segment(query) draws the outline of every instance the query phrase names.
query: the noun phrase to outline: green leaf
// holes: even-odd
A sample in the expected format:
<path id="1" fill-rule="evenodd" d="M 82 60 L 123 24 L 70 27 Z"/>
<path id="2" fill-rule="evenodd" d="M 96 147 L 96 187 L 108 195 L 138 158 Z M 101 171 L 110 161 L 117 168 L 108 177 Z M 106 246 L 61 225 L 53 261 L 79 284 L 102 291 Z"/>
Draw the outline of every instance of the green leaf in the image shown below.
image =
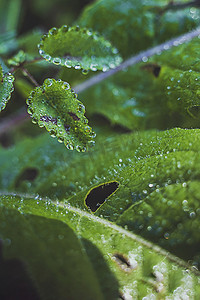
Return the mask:
<path id="1" fill-rule="evenodd" d="M 194 261 L 196 263 L 200 261 L 199 236 L 197 236 L 199 223 L 199 211 L 198 194 L 200 161 L 198 152 L 199 146 L 199 129 L 193 130 L 174 129 L 164 132 L 149 131 L 147 132 L 123 135 L 113 138 L 97 140 L 96 152 L 90 153 L 83 153 L 79 155 L 66 151 L 53 141 L 49 141 L 48 136 L 22 142 L 14 149 L 1 151 L 1 167 L 0 175 L 1 189 L 6 190 L 36 193 L 56 199 L 66 200 L 74 206 L 86 210 L 84 200 L 88 192 L 100 185 L 114 181 L 119 183 L 118 189 L 105 202 L 98 199 L 99 193 L 94 194 L 94 207 L 99 203 L 105 203 L 98 208 L 96 214 L 124 226 L 159 244 L 185 259 Z M 16 162 L 15 156 L 19 158 Z"/>
<path id="2" fill-rule="evenodd" d="M 37 289 L 41 299 L 104 299 L 102 294 L 100 288 L 95 272 L 82 248 L 83 248 L 79 240 L 72 229 L 66 224 L 57 220 L 46 217 L 27 214 L 24 216 L 15 209 L 2 206 L 2 200 L 1 202 L 0 212 L 1 220 L 1 228 L 0 239 L 3 240 L 3 259 L 10 262 L 16 258 L 28 267 L 28 272 L 33 284 Z M 0 285 L 0 296 L 3 291 L 6 296 L 10 291 L 5 289 L 6 285 L 8 289 L 8 278 L 2 278 Z M 16 205 L 19 198 L 7 197 L 5 199 L 12 202 L 14 199 L 13 206 Z M 12 298 L 16 297 L 14 290 Z M 6 224 L 3 230 L 2 224 Z M 17 288 L 23 288 L 23 285 Z M 37 206 L 36 201 L 33 203 Z M 41 215 L 45 215 L 44 211 Z"/>
<path id="3" fill-rule="evenodd" d="M 13 85 L 14 79 L 13 75 L 12 75 L 8 72 L 4 72 L 2 67 L 0 64 L 0 111 L 4 109 L 5 108 L 7 103 L 11 96 L 11 92 L 12 93 L 14 89 Z"/>
<path id="4" fill-rule="evenodd" d="M 173 48 L 168 51 L 162 53 L 162 55 L 153 57 L 151 61 L 158 63 L 161 68 L 158 78 L 158 83 L 161 87 L 163 91 L 164 96 L 167 102 L 167 106 L 171 112 L 183 110 L 187 110 L 192 107 L 200 106 L 200 61 L 198 53 L 199 49 L 199 38 L 196 38 L 189 42 Z"/>
<path id="5" fill-rule="evenodd" d="M 158 247 L 127 231 L 109 222 L 70 206 L 64 206 L 53 203 L 49 200 L 45 201 L 38 197 L 34 199 L 9 196 L 0 196 L 1 222 L 0 226 L 1 238 L 3 242 L 3 260 L 7 261 L 16 258 L 24 262 L 30 275 L 42 298 L 55 299 L 65 299 L 66 295 L 71 299 L 117 299 L 120 293 L 123 297 L 127 296 L 140 299 L 146 296 L 152 298 L 157 296 L 174 298 L 192 297 L 198 298 L 200 294 L 199 283 L 199 273 L 189 268 L 187 264 Z"/>
<path id="6" fill-rule="evenodd" d="M 104 82 L 101 83 L 80 94 L 81 98 L 86 106 L 88 115 L 91 116 L 96 114 L 100 114 L 104 116 L 113 124 L 119 124 L 130 129 L 146 129 L 153 128 L 164 129 L 172 127 L 185 127 L 190 128 L 199 126 L 200 88 L 200 75 L 199 42 L 199 38 L 195 38 L 190 42 L 180 45 L 151 58 L 145 63 L 141 63 L 131 67 L 116 74 Z"/>
<path id="7" fill-rule="evenodd" d="M 174 129 L 164 132 L 150 131 L 124 135 L 120 135 L 114 138 L 105 139 L 104 137 L 97 139 L 96 152 L 79 154 L 66 151 L 56 143 L 43 136 L 33 140 L 22 141 L 16 148 L 1 151 L 1 161 L 0 180 L 2 190 L 19 191 L 26 193 L 36 193 L 56 199 L 66 200 L 74 206 L 86 210 L 84 200 L 89 192 L 102 185 L 113 181 L 119 183 L 118 189 L 105 202 L 98 198 L 100 193 L 94 193 L 94 200 L 90 199 L 90 207 L 93 200 L 94 206 L 103 202 L 95 214 L 102 216 L 123 226 L 128 226 L 129 230 L 136 232 L 168 249 L 186 260 L 191 260 L 196 263 L 200 262 L 199 238 L 198 234 L 199 220 L 199 208 L 198 195 L 200 160 L 199 155 L 199 129 L 193 130 Z M 17 155 L 18 160 L 14 159 Z M 77 173 L 79 176 L 77 181 Z"/>
<path id="8" fill-rule="evenodd" d="M 17 54 L 12 57 L 13 58 L 8 59 L 8 64 L 11 66 L 19 66 L 29 59 L 30 59 L 30 56 L 26 54 L 23 50 L 20 50 Z"/>
<path id="9" fill-rule="evenodd" d="M 59 142 L 63 142 L 68 149 L 73 150 L 74 148 L 78 151 L 86 151 L 86 149 L 94 144 L 93 138 L 96 136 L 89 125 L 88 127 L 88 121 L 84 115 L 85 111 L 85 108 L 81 102 L 77 100 L 77 96 L 73 90 L 71 90 L 69 84 L 60 80 L 57 81 L 53 79 L 46 79 L 41 87 L 36 87 L 31 93 L 27 101 L 28 107 L 28 111 L 32 118 L 32 123 L 37 123 L 41 127 L 45 127 L 52 137 L 57 137 Z"/>
<path id="10" fill-rule="evenodd" d="M 48 34 L 43 36 L 41 43 L 39 45 L 39 54 L 43 57 L 48 61 L 57 65 L 61 65 L 69 68 L 73 67 L 76 69 L 90 70 L 95 71 L 99 70 L 106 71 L 110 68 L 114 68 L 121 63 L 121 59 L 118 53 L 117 49 L 113 48 L 109 41 L 107 41 L 101 36 L 100 36 L 95 32 L 93 32 L 85 28 L 79 28 L 78 26 L 70 27 L 64 25 L 58 29 L 54 27 L 49 30 Z"/>
<path id="11" fill-rule="evenodd" d="M 84 9 L 83 12 L 78 21 L 78 25 L 87 27 L 97 31 L 110 41 L 119 51 L 123 57 L 128 57 L 132 54 L 136 53 L 180 34 L 186 32 L 199 25 L 200 12 L 197 8 L 190 10 L 190 8 L 171 11 L 164 10 L 169 1 L 163 0 L 146 1 L 144 0 L 127 0 L 125 4 L 122 0 L 99 0 L 93 2 Z"/>

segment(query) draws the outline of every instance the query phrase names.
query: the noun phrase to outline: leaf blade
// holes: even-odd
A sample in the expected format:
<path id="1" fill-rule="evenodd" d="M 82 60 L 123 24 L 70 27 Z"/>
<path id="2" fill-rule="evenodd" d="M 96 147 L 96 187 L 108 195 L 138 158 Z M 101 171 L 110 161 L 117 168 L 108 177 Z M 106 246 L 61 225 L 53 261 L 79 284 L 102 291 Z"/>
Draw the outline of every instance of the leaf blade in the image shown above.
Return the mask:
<path id="1" fill-rule="evenodd" d="M 78 151 L 86 151 L 87 147 L 93 145 L 94 143 L 93 139 L 95 135 L 90 126 L 88 126 L 88 121 L 84 115 L 85 111 L 85 108 L 79 100 L 77 100 L 77 95 L 70 88 L 69 84 L 60 80 L 57 81 L 53 79 L 46 79 L 41 87 L 38 87 L 33 90 L 27 100 L 28 107 L 28 111 L 32 117 L 32 121 L 41 127 L 45 127 L 52 137 L 56 136 L 59 142 L 63 142 L 68 149 L 73 150 L 74 148 Z"/>
<path id="2" fill-rule="evenodd" d="M 76 69 L 90 70 L 95 71 L 99 70 L 106 71 L 110 68 L 113 68 L 120 64 L 122 59 L 117 53 L 117 49 L 112 47 L 110 43 L 96 33 L 86 29 L 87 28 L 79 28 L 78 26 L 70 27 L 63 25 L 60 29 L 54 28 L 50 29 L 48 34 L 43 36 L 42 40 L 38 47 L 40 55 L 48 61 L 57 65 L 61 65 L 70 68 L 72 67 Z"/>
<path id="3" fill-rule="evenodd" d="M 10 73 L 8 72 L 4 72 L 2 67 L 0 64 L 0 110 L 1 112 L 4 108 L 5 109 L 7 103 L 11 97 L 11 93 L 12 93 L 14 89 L 13 84 L 14 80 L 14 76 Z"/>

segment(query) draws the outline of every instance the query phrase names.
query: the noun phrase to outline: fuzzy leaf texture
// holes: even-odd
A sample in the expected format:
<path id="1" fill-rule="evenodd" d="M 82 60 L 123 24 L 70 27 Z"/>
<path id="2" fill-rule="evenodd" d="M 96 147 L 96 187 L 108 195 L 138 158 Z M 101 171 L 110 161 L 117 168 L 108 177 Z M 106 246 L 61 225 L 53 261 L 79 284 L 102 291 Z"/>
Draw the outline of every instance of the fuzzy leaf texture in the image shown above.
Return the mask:
<path id="1" fill-rule="evenodd" d="M 61 65 L 69 68 L 82 69 L 86 71 L 90 70 L 95 71 L 99 70 L 106 71 L 110 68 L 114 68 L 121 63 L 122 60 L 118 53 L 117 49 L 112 47 L 109 41 L 107 41 L 96 33 L 89 30 L 85 28 L 79 28 L 79 26 L 71 27 L 64 25 L 60 28 L 53 28 L 49 30 L 48 34 L 43 36 L 40 44 L 39 45 L 39 54 L 43 57 L 48 61 L 57 65 Z"/>
<path id="2" fill-rule="evenodd" d="M 88 121 L 84 115 L 85 111 L 84 105 L 77 99 L 77 95 L 70 88 L 69 84 L 60 80 L 57 81 L 53 79 L 45 79 L 44 84 L 40 87 L 36 87 L 31 93 L 27 101 L 28 107 L 28 111 L 32 118 L 32 123 L 37 123 L 41 127 L 45 127 L 52 137 L 57 137 L 59 142 L 63 142 L 67 148 L 71 150 L 75 149 L 79 152 L 82 151 L 86 151 L 87 147 L 94 144 L 93 138 L 96 136 L 89 125 L 88 127 Z"/>
<path id="3" fill-rule="evenodd" d="M 14 80 L 14 76 L 12 75 L 8 72 L 4 72 L 2 67 L 0 64 L 0 111 L 4 109 L 5 109 L 6 105 L 9 100 L 14 89 L 13 84 Z"/>
<path id="4" fill-rule="evenodd" d="M 1 252 L 1 269 L 4 273 L 1 283 L 0 295 L 9 295 L 4 285 L 7 284 L 6 277 L 10 275 L 10 280 L 14 280 L 15 276 L 14 269 L 18 272 L 18 287 L 17 292 L 24 288 L 28 298 L 31 292 L 35 299 L 66 299 L 66 297 L 70 299 L 115 299 L 126 296 L 136 299 L 160 297 L 168 297 L 168 299 L 191 297 L 198 298 L 200 294 L 198 282 L 200 278 L 198 274 L 187 268 L 185 263 L 159 248 L 115 225 L 70 206 L 56 205 L 49 200 L 45 202 L 38 196 L 34 199 L 9 196 L 0 196 L 0 211 L 1 221 L 0 228 L 3 252 Z M 49 285 L 50 278 L 54 278 L 53 284 Z M 13 289 L 8 292 L 12 295 Z"/>

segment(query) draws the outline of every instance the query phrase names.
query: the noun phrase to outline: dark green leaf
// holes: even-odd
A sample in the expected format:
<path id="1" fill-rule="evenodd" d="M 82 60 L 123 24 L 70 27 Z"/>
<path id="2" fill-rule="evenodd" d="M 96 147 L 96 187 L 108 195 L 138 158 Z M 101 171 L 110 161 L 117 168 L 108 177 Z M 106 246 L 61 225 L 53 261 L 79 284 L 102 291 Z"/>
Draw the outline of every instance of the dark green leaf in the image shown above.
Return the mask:
<path id="1" fill-rule="evenodd" d="M 78 22 L 80 26 L 85 26 L 97 31 L 113 43 L 123 57 L 127 57 L 134 53 L 137 53 L 154 45 L 171 38 L 173 36 L 177 36 L 194 28 L 199 25 L 200 14 L 199 9 L 195 8 L 178 9 L 169 11 L 164 9 L 169 1 L 163 0 L 155 0 L 151 1 L 141 0 L 127 0 L 126 2 L 119 0 L 99 0 L 94 2 L 85 8 Z"/>

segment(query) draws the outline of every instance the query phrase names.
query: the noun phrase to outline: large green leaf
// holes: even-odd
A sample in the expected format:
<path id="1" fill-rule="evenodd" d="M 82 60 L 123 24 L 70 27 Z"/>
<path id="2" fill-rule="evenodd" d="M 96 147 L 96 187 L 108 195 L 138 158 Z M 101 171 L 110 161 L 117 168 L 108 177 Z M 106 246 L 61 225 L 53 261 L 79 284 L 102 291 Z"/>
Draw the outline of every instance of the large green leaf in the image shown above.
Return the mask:
<path id="1" fill-rule="evenodd" d="M 145 63 L 141 63 L 128 69 L 118 73 L 99 85 L 95 86 L 79 95 L 87 108 L 88 115 L 100 114 L 106 117 L 113 124 L 119 124 L 130 129 L 144 129 L 155 128 L 164 129 L 175 126 L 186 127 L 194 127 L 199 126 L 199 112 L 198 108 L 200 105 L 200 79 L 199 70 L 200 72 L 199 46 L 200 41 L 198 37 L 189 42 L 178 46 L 153 57 Z"/>
<path id="2" fill-rule="evenodd" d="M 62 299 L 118 299 L 119 292 L 123 297 L 131 297 L 135 299 L 161 297 L 168 297 L 172 299 L 176 297 L 191 297 L 198 298 L 200 294 L 198 272 L 192 272 L 185 263 L 156 246 L 109 222 L 70 206 L 61 207 L 58 203 L 54 204 L 49 200 L 45 201 L 38 197 L 34 199 L 9 196 L 2 196 L 0 200 L 1 210 L 1 238 L 3 242 L 4 273 L 8 272 L 7 261 L 11 266 L 14 258 L 25 263 L 33 285 L 42 299 L 53 299 L 57 298 Z M 1 281 L 3 292 L 10 293 L 5 287 L 4 282 Z"/>
<path id="3" fill-rule="evenodd" d="M 60 29 L 54 28 L 50 29 L 48 34 L 43 36 L 40 44 L 39 45 L 39 54 L 43 57 L 48 61 L 57 65 L 61 65 L 69 68 L 73 67 L 76 69 L 90 70 L 95 71 L 99 70 L 106 71 L 110 68 L 114 68 L 121 63 L 122 59 L 117 53 L 118 53 L 117 49 L 112 47 L 109 41 L 107 41 L 96 33 L 89 30 L 85 28 L 79 28 L 79 26 L 71 27 L 64 25 Z"/>
<path id="4" fill-rule="evenodd" d="M 11 92 L 12 93 L 14 89 L 13 84 L 14 79 L 13 75 L 12 75 L 8 72 L 4 72 L 2 67 L 0 64 L 0 111 L 4 109 L 5 108 L 7 103 L 11 96 Z"/>
<path id="5" fill-rule="evenodd" d="M 41 127 L 45 127 L 52 137 L 56 136 L 59 142 L 64 142 L 64 143 L 68 149 L 73 150 L 74 148 L 78 151 L 86 151 L 87 147 L 93 145 L 94 143 L 93 139 L 95 135 L 91 128 L 88 125 L 88 121 L 84 115 L 85 111 L 85 108 L 81 102 L 77 100 L 77 96 L 74 91 L 70 89 L 70 85 L 62 80 L 46 79 L 41 87 L 38 87 L 33 90 L 27 100 L 29 114 L 32 116 L 32 122 L 37 123 Z"/>
<path id="6" fill-rule="evenodd" d="M 55 219 L 50 219 L 40 210 L 41 216 L 27 215 L 19 214 L 18 209 L 13 209 L 11 203 L 15 206 L 18 201 L 22 203 L 23 199 L 7 197 L 1 199 L 1 213 L 0 238 L 3 242 L 3 259 L 7 262 L 16 259 L 27 265 L 32 283 L 37 289 L 41 299 L 100 299 L 104 299 L 101 293 L 99 284 L 92 266 L 83 250 L 80 242 L 71 228 L 67 225 Z M 8 291 L 8 278 L 4 277 L 1 281 L 0 296 L 3 292 L 4 299 L 8 299 L 8 294 L 13 293 L 12 298 L 16 296 L 13 292 Z M 8 202 L 7 205 L 2 207 L 5 198 Z M 18 288 L 23 290 L 23 283 Z M 5 274 L 8 272 L 5 265 Z M 37 208 L 37 204 L 34 200 L 35 207 Z M 10 276 L 17 276 L 14 273 Z M 17 208 L 21 210 L 21 206 Z M 16 273 L 19 271 L 15 270 Z"/>
<path id="7" fill-rule="evenodd" d="M 94 193 L 93 206 L 98 208 L 96 214 L 124 226 L 156 242 L 187 260 L 198 262 L 200 253 L 198 232 L 199 220 L 199 198 L 198 190 L 200 174 L 199 170 L 200 159 L 198 151 L 199 147 L 199 129 L 193 130 L 174 129 L 164 132 L 149 131 L 145 132 L 123 135 L 105 140 L 105 138 L 97 139 L 96 152 L 78 154 L 65 151 L 53 141 L 49 141 L 48 136 L 42 136 L 34 140 L 23 141 L 15 148 L 1 152 L 1 162 L 2 168 L 0 175 L 3 190 L 38 193 L 55 199 L 66 200 L 74 206 L 84 210 L 88 209 L 84 202 L 86 195 L 94 188 L 104 183 L 115 182 L 119 183 L 119 187 L 115 192 L 105 203 L 103 199 L 98 199 L 100 193 Z M 103 204 L 99 207 L 98 203 Z M 37 155 L 40 150 L 40 156 Z"/>
<path id="8" fill-rule="evenodd" d="M 100 0 L 94 2 L 85 8 L 77 23 L 83 26 L 96 30 L 110 40 L 119 51 L 122 56 L 126 57 L 150 47 L 163 41 L 179 35 L 190 30 L 198 25 L 200 16 L 199 9 L 195 8 L 189 8 L 178 10 L 171 10 L 169 11 L 164 9 L 169 1 L 163 0 L 154 0 L 150 1 L 142 0 L 127 0 L 126 2 L 119 0 Z"/>

